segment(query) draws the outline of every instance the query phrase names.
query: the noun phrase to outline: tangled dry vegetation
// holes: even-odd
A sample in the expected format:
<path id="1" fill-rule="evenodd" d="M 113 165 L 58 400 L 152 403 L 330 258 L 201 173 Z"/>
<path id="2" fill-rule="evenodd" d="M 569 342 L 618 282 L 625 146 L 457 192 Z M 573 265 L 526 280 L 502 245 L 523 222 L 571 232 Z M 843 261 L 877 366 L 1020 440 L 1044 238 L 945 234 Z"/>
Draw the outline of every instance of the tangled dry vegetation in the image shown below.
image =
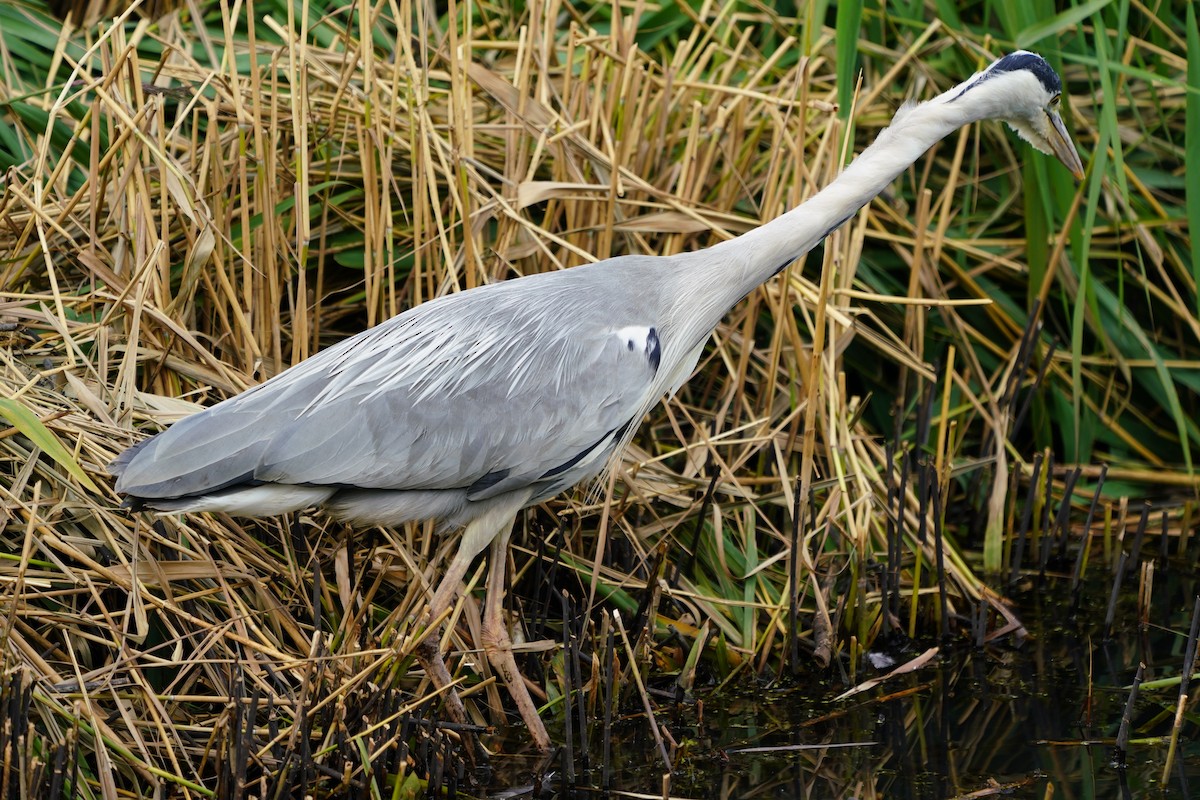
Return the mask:
<path id="1" fill-rule="evenodd" d="M 518 17 L 486 4 L 450 20 L 404 0 L 327 9 L 246 3 L 184 7 L 153 21 L 130 14 L 92 27 L 59 26 L 35 9 L 4 6 L 6 169 L 0 206 L 0 394 L 10 427 L 0 432 L 1 569 L 11 762 L 28 785 L 111 797 L 137 786 L 197 797 L 254 785 L 257 793 L 364 791 L 412 768 L 429 689 L 410 659 L 431 586 L 454 543 L 425 526 L 346 533 L 316 514 L 254 522 L 210 515 L 151 518 L 121 509 L 104 466 L 126 446 L 197 408 L 244 389 L 343 337 L 443 292 L 630 252 L 671 253 L 728 238 L 805 200 L 884 124 L 905 97 L 928 97 L 961 79 L 997 50 L 983 38 L 933 22 L 908 25 L 863 47 L 862 84 L 842 73 L 833 32 L 814 21 L 703 9 L 670 49 L 639 46 L 661 18 L 642 8 L 533 3 Z M 1144 257 L 1134 293 L 1176 321 L 1172 368 L 1195 365 L 1194 283 L 1180 253 L 1184 222 L 1134 168 L 1077 189 L 997 126 L 981 125 L 950 138 L 828 243 L 742 302 L 720 328 L 690 385 L 651 415 L 612 483 L 528 511 L 511 557 L 521 578 L 511 602 L 533 622 L 530 663 L 557 714 L 567 671 L 558 648 L 559 589 L 569 590 L 577 632 L 591 638 L 608 608 L 674 625 L 711 681 L 751 672 L 819 671 L 893 630 L 934 637 L 971 615 L 981 636 L 1009 636 L 1019 625 L 967 562 L 981 548 L 991 569 L 1005 567 L 1013 504 L 1038 447 L 1059 444 L 1056 415 L 1099 420 L 1105 430 L 1063 458 L 1085 462 L 1073 502 L 1086 507 L 1100 456 L 1131 486 L 1148 475 L 1194 492 L 1187 456 L 1193 402 L 1164 379 L 1156 405 L 1135 403 L 1146 364 L 1116 344 L 1074 361 L 1040 326 L 1069 325 L 1081 234 L 1089 248 Z M 447 635 L 481 723 L 501 720 L 503 699 L 473 649 L 480 622 L 473 598 L 457 606 Z M 1072 125 L 1085 154 L 1137 136 L 1132 128 L 1111 129 L 1086 91 L 1070 97 Z M 1182 107 L 1183 97 L 1133 76 L 1117 94 L 1155 115 Z M 1078 335 L 1104 340 L 1106 312 L 1097 304 Z M 24 47 L 44 52 L 25 73 L 12 65 Z M 1079 60 L 1066 60 L 1069 85 L 1089 84 Z M 1138 261 L 1116 255 L 1111 274 L 1136 271 Z M 1039 503 L 1062 502 L 1063 472 Z M 1161 59 L 1182 75 L 1181 56 Z"/>

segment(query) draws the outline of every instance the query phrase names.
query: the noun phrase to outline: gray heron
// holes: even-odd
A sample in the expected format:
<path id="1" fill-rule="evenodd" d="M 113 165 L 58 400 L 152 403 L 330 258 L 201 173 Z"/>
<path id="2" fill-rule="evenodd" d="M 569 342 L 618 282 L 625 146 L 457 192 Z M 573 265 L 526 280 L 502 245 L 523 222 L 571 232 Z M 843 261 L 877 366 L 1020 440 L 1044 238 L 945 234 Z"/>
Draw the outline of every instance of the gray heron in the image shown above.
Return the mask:
<path id="1" fill-rule="evenodd" d="M 939 140 L 965 125 L 987 119 L 1004 120 L 1035 148 L 1056 157 L 1079 179 L 1084 168 L 1060 116 L 1061 79 L 1037 54 L 1021 51 L 1002 57 L 961 84 L 924 103 L 903 106 L 886 129 L 834 181 L 806 202 L 756 229 L 703 250 L 668 256 L 626 255 L 583 266 L 486 285 L 426 302 L 315 355 L 251 389 L 186 418 L 123 452 L 109 467 L 129 504 L 161 512 L 217 511 L 258 518 L 317 506 L 350 525 L 392 525 L 434 518 L 445 528 L 464 528 L 460 544 L 430 602 L 430 630 L 418 653 L 434 684 L 444 688 L 451 681 L 439 651 L 436 624 L 451 605 L 474 558 L 491 545 L 483 618 L 483 649 L 508 688 L 536 746 L 548 750 L 551 741 L 517 669 L 502 611 L 507 546 L 517 512 L 601 473 L 632 436 L 646 412 L 688 380 L 711 333 L 735 303 L 842 225 Z M 450 712 L 463 714 L 452 698 Z"/>

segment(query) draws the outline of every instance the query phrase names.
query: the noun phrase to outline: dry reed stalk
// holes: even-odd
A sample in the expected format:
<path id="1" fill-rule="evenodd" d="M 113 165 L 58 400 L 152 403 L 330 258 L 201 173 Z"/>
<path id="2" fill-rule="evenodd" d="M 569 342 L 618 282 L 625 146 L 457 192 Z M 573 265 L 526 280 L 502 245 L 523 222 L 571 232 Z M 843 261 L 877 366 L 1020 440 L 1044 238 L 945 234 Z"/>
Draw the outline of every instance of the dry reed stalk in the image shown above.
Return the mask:
<path id="1" fill-rule="evenodd" d="M 143 781 L 210 795 L 214 774 L 268 774 L 287 765 L 276 787 L 317 780 L 295 762 L 303 753 L 361 790 L 374 779 L 368 762 L 388 752 L 400 760 L 413 712 L 429 696 L 422 676 L 409 672 L 430 586 L 452 545 L 427 525 L 358 533 L 351 540 L 317 515 L 249 523 L 214 514 L 153 520 L 119 510 L 103 466 L 139 436 L 246 387 L 336 340 L 437 295 L 532 272 L 636 251 L 669 254 L 736 235 L 804 200 L 889 119 L 916 73 L 929 95 L 961 76 L 941 74 L 930 57 L 957 46 L 922 28 L 913 40 L 871 46 L 872 62 L 846 127 L 837 116 L 832 33 L 806 24 L 803 43 L 757 49 L 756 35 L 772 31 L 765 14 L 729 18 L 726 6 L 709 3 L 669 54 L 636 46 L 645 7 L 611 5 L 611 27 L 558 0 L 531 3 L 515 20 L 486 4 L 475 17 L 429 18 L 426 4 L 358 2 L 318 17 L 315 8 L 221 2 L 221 16 L 207 23 L 200 10 L 56 35 L 55 67 L 21 102 L 45 115 L 48 135 L 22 123 L 31 156 L 4 178 L 0 225 L 0 319 L 30 334 L 0 350 L 0 392 L 42 423 L 0 432 L 4 552 L 0 565 L 8 669 L 31 677 L 35 718 L 43 734 L 109 760 L 124 785 Z M 927 360 L 931 331 L 945 331 L 959 354 L 938 392 L 937 489 L 949 493 L 958 467 L 992 469 L 992 462 L 1028 475 L 1027 459 L 1010 449 L 1011 420 L 996 404 L 1016 363 L 1024 324 L 1009 305 L 988 302 L 993 288 L 1029 278 L 1029 240 L 1011 223 L 1012 200 L 992 196 L 984 171 L 1016 168 L 1018 155 L 998 128 L 963 131 L 898 182 L 900 192 L 867 206 L 822 252 L 803 259 L 737 306 L 678 397 L 655 410 L 600 498 L 580 492 L 529 513 L 564 529 L 563 568 L 618 607 L 661 542 L 674 551 L 691 541 L 709 469 L 716 473 L 694 574 L 680 575 L 659 615 L 687 637 L 718 633 L 736 671 L 779 660 L 791 597 L 807 598 L 799 618 L 863 649 L 893 623 L 866 568 L 885 557 L 889 484 L 884 447 L 854 371 L 864 360 L 891 365 L 870 379 L 899 380 L 897 431 L 937 375 Z M 1087 380 L 1114 388 L 1082 400 L 1147 466 L 1109 469 L 1109 479 L 1172 481 L 1194 489 L 1195 476 L 1157 471 L 1163 461 L 1138 442 L 1137 426 L 1155 423 L 1113 400 L 1122 373 L 1144 366 L 1115 348 L 1086 358 Z M 902 576 L 916 617 L 933 589 L 935 505 L 908 479 L 894 520 L 903 527 Z M 980 598 L 1008 618 L 1001 598 L 948 546 L 943 567 L 949 613 L 965 613 Z M 1162 274 L 1187 272 L 1177 253 L 1154 243 L 1176 221 L 1092 230 L 1099 249 L 1138 241 Z M 468 683 L 481 680 L 494 706 L 500 697 L 473 652 L 479 622 L 472 598 L 452 612 L 448 638 Z M 1050 286 L 1065 278 L 1068 234 L 1054 232 L 1049 260 L 1034 283 L 1043 306 Z M 812 505 L 801 538 L 801 587 L 790 586 L 791 517 L 796 504 Z M 1146 275 L 1137 284 L 1179 318 L 1189 318 L 1185 293 Z M 1183 102 L 1179 94 L 1151 98 L 1147 86 L 1130 79 L 1123 88 L 1145 110 Z M 996 467 L 989 494 L 993 526 L 1010 501 L 1005 470 Z M 1098 113 L 1087 96 L 1073 98 L 1080 138 L 1090 143 Z M 619 537 L 634 555 L 627 569 L 602 563 L 603 545 Z M 903 279 L 881 292 L 877 261 L 901 264 Z M 1069 385 L 1066 354 L 1052 360 L 1047 380 Z M 55 458 L 30 431 L 44 430 L 66 455 Z M 1134 191 L 1151 204 L 1161 195 L 1130 174 Z M 969 448 L 989 430 L 995 451 L 978 455 Z"/>

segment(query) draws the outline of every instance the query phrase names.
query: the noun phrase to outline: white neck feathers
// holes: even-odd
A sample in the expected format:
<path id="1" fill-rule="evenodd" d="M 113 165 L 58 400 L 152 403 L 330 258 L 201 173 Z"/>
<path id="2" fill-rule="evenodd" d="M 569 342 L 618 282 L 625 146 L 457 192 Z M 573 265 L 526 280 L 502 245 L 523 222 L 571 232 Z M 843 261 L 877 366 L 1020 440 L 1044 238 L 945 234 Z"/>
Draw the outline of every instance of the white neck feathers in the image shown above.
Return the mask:
<path id="1" fill-rule="evenodd" d="M 937 142 L 962 126 L 986 116 L 988 110 L 978 108 L 970 93 L 959 97 L 961 85 L 923 104 L 904 106 L 894 117 L 891 125 L 845 169 L 839 177 L 807 201 L 771 221 L 736 238 L 679 258 L 680 302 L 691 304 L 690 318 L 709 327 L 704 331 L 696 330 L 695 335 L 706 335 L 735 303 L 778 271 L 781 267 L 812 249 L 826 236 L 848 220 Z M 706 301 L 702 322 L 694 306 L 699 285 L 705 287 Z M 721 286 L 725 291 L 713 292 L 712 286 Z"/>

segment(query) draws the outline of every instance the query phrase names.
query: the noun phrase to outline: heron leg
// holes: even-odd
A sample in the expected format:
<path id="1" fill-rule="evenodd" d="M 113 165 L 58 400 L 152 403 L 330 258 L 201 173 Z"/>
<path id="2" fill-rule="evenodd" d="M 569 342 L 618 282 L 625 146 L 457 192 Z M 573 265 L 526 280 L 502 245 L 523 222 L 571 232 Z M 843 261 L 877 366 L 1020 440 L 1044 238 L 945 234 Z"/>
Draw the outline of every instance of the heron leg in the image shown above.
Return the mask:
<path id="1" fill-rule="evenodd" d="M 451 686 L 453 680 L 446 666 L 440 643 L 442 627 L 439 621 L 449 608 L 475 554 L 471 553 L 464 554 L 465 547 L 461 546 L 440 582 L 430 605 L 429 627 L 425 636 L 414 650 L 414 655 L 437 690 L 444 691 L 444 702 L 447 713 L 454 722 L 465 725 L 469 722 L 462 700 Z"/>
<path id="2" fill-rule="evenodd" d="M 550 752 L 552 743 L 514 658 L 512 643 L 503 614 L 503 602 L 507 564 L 507 547 L 511 532 L 511 525 L 492 541 L 481 635 L 483 648 L 491 664 L 506 685 L 536 747 L 543 752 Z"/>
<path id="3" fill-rule="evenodd" d="M 424 638 L 414 650 L 414 655 L 436 688 L 445 691 L 444 701 L 447 713 L 455 723 L 469 724 L 465 708 L 456 691 L 449 689 L 453 680 L 446 666 L 441 648 L 441 619 L 450 608 L 475 557 L 490 543 L 500 537 L 507 543 L 516 514 L 523 502 L 524 497 L 512 499 L 509 503 L 496 504 L 466 525 L 458 549 L 439 583 L 429 607 L 429 628 Z M 501 573 L 505 562 L 501 561 Z"/>

